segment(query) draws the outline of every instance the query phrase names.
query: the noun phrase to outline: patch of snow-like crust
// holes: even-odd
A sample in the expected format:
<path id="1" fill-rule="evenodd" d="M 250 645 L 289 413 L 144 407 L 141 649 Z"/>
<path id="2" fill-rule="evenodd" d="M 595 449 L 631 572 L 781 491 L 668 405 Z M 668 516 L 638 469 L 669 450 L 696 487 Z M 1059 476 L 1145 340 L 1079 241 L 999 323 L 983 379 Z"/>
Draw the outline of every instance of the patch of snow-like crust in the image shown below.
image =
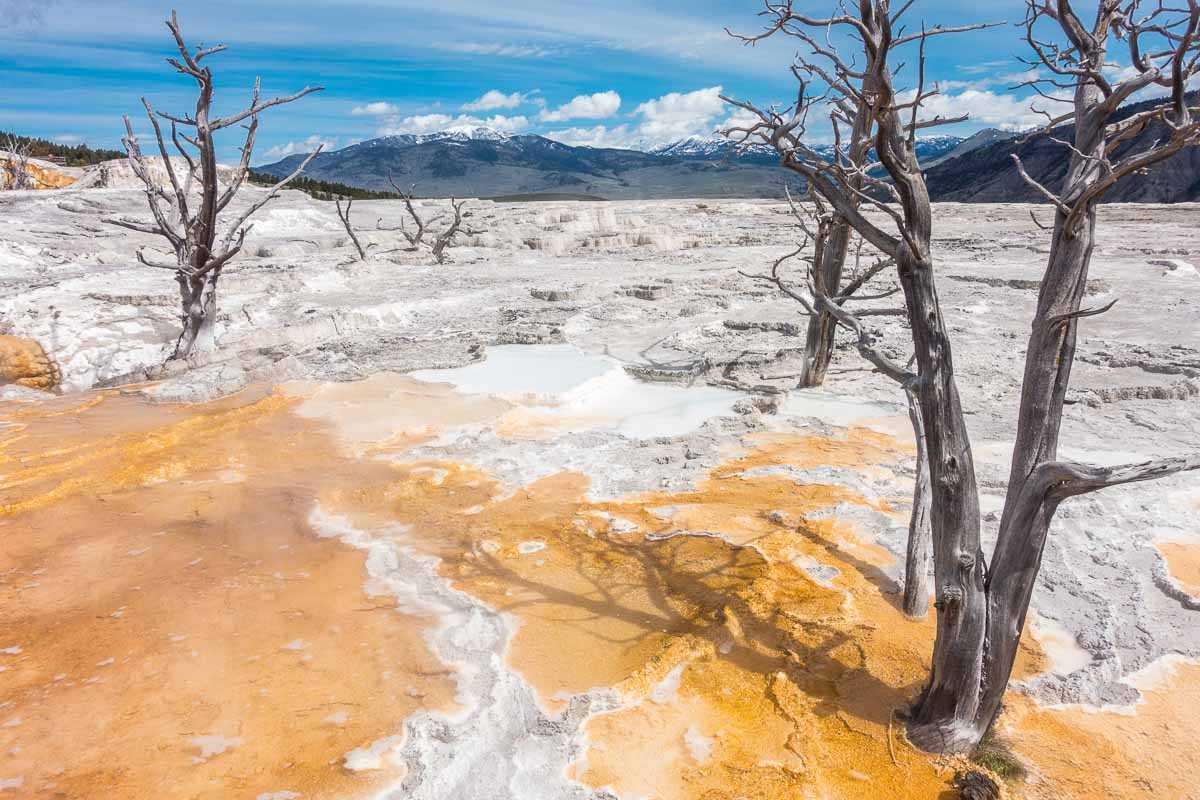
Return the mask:
<path id="1" fill-rule="evenodd" d="M 536 408 L 534 420 L 552 424 L 557 421 L 576 429 L 611 430 L 634 439 L 681 435 L 699 428 L 706 420 L 729 413 L 740 394 L 720 388 L 648 383 L 632 378 L 616 359 L 584 353 L 571 345 L 510 345 L 489 348 L 485 360 L 459 368 L 415 371 L 411 376 L 419 380 L 449 383 L 463 393 L 488 394 Z"/>
<path id="2" fill-rule="evenodd" d="M 393 541 L 400 529 L 374 535 L 355 528 L 344 518 L 329 515 L 317 505 L 310 514 L 310 524 L 320 535 L 334 537 L 367 552 L 368 593 L 387 593 L 399 598 L 401 609 L 435 614 L 440 622 L 426 634 L 430 646 L 439 659 L 455 669 L 460 710 L 452 714 L 422 710 L 406 721 L 402 732 L 354 750 L 346 755 L 345 768 L 355 770 L 381 768 L 388 761 L 406 769 L 403 779 L 375 795 L 378 800 L 609 800 L 612 794 L 591 789 L 566 777 L 565 768 L 582 753 L 582 724 L 591 713 L 613 709 L 619 701 L 613 693 L 599 690 L 570 697 L 563 713 L 551 716 L 543 712 L 533 689 L 505 661 L 513 624 L 478 600 L 449 586 L 437 573 L 437 559 L 419 554 Z"/>

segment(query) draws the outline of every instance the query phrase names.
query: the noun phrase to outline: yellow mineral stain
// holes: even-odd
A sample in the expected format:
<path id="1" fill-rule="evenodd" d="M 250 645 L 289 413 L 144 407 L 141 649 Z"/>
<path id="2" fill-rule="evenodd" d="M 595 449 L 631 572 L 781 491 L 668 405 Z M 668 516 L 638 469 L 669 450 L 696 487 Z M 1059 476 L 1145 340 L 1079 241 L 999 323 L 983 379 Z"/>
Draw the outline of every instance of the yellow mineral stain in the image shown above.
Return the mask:
<path id="1" fill-rule="evenodd" d="M 615 687 L 627 706 L 589 721 L 587 754 L 572 770 L 580 780 L 630 795 L 667 798 L 776 798 L 807 791 L 833 797 L 935 797 L 949 785 L 933 760 L 907 746 L 891 714 L 911 701 L 926 673 L 932 625 L 905 619 L 896 606 L 898 586 L 880 568 L 893 558 L 829 512 L 842 504 L 873 504 L 842 487 L 799 484 L 785 475 L 749 471 L 759 467 L 836 465 L 866 470 L 887 469 L 904 450 L 888 437 L 860 428 L 839 437 L 768 435 L 754 438 L 747 453 L 716 467 L 690 492 L 644 494 L 609 502 L 588 501 L 584 476 L 560 473 L 506 494 L 483 473 L 461 464 L 398 465 L 396 482 L 322 499 L 322 506 L 362 516 L 382 507 L 410 527 L 404 541 L 443 558 L 443 573 L 461 588 L 520 620 L 509 660 L 534 686 L 547 706 L 559 708 L 567 696 L 596 687 Z M 836 569 L 831 579 L 804 571 L 815 564 Z M 441 479 L 436 485 L 429 476 L 436 466 Z"/>
<path id="2" fill-rule="evenodd" d="M 399 732 L 402 720 L 419 708 L 453 708 L 453 675 L 428 651 L 421 633 L 432 621 L 398 613 L 391 598 L 366 595 L 363 553 L 313 534 L 307 520 L 318 492 L 358 481 L 385 480 L 387 467 L 340 459 L 338 441 L 321 425 L 291 413 L 297 399 L 258 389 L 224 401 L 196 406 L 159 406 L 110 392 L 79 399 L 0 408 L 9 427 L 0 464 L 0 669 L 0 776 L 22 778 L 22 785 L 3 794 L 16 798 L 250 797 L 286 791 L 308 798 L 354 797 L 395 772 L 353 773 L 342 767 L 345 753 Z"/>
<path id="3" fill-rule="evenodd" d="M 9 335 L 0 335 L 0 385 L 14 384 L 28 388 L 44 390 L 51 390 L 57 387 L 61 379 L 59 368 L 47 354 L 39 343 L 31 339 Z"/>
<path id="4" fill-rule="evenodd" d="M 77 182 L 75 178 L 59 171 L 41 166 L 35 163 L 28 163 L 26 167 L 28 171 L 32 189 L 45 189 L 64 188 Z M 12 188 L 13 179 L 12 174 L 12 160 L 6 156 L 0 156 L 0 188 Z"/>
<path id="5" fill-rule="evenodd" d="M 1021 795 L 1038 800 L 1069 797 L 1078 800 L 1145 800 L 1168 797 L 1189 800 L 1200 798 L 1200 786 L 1196 779 L 1200 765 L 1196 743 L 1200 738 L 1200 717 L 1194 711 L 1200 703 L 1200 664 L 1186 662 L 1169 665 L 1160 681 L 1141 685 L 1142 701 L 1131 709 L 1098 710 L 1073 707 L 1043 708 L 1024 696 L 1010 694 L 1002 729 L 1032 773 L 1028 786 L 1021 787 Z"/>
<path id="6" fill-rule="evenodd" d="M 393 373 L 380 373 L 353 383 L 315 385 L 296 381 L 281 388 L 288 394 L 305 398 L 296 411 L 303 417 L 323 420 L 332 424 L 344 446 L 352 454 L 379 454 L 406 449 L 411 446 L 427 442 L 444 430 L 494 421 L 511 408 L 511 403 L 486 395 L 460 395 L 449 384 L 427 383 Z"/>
<path id="7" fill-rule="evenodd" d="M 1158 542 L 1157 546 L 1167 563 L 1169 573 L 1184 591 L 1194 597 L 1200 597 L 1200 545 L 1191 543 L 1171 542 Z"/>
<path id="8" fill-rule="evenodd" d="M 644 493 L 603 501 L 589 499 L 587 477 L 564 471 L 512 490 L 473 464 L 414 460 L 407 448 L 465 427 L 500 429 L 513 419 L 509 404 L 389 375 L 351 385 L 260 388 L 197 407 L 155 405 L 115 392 L 0 409 L 0 470 L 6 487 L 0 501 L 0 652 L 2 715 L 20 723 L 0 730 L 4 773 L 24 775 L 27 796 L 221 797 L 292 791 L 309 798 L 353 796 L 377 784 L 340 766 L 344 753 L 396 732 L 414 710 L 452 706 L 452 674 L 428 652 L 421 633 L 431 620 L 399 614 L 390 599 L 364 595 L 362 553 L 314 536 L 307 522 L 313 505 L 442 560 L 440 570 L 453 584 L 517 620 L 508 660 L 532 685 L 547 709 L 561 709 L 570 695 L 601 687 L 617 693 L 620 707 L 587 720 L 584 753 L 569 769 L 573 778 L 629 796 L 675 800 L 811 798 L 938 798 L 950 789 L 948 764 L 908 747 L 894 713 L 910 704 L 927 674 L 934 625 L 901 615 L 891 553 L 863 536 L 842 512 L 859 507 L 892 514 L 894 498 L 868 499 L 843 486 L 798 482 L 788 470 L 833 466 L 887 477 L 912 446 L 863 427 L 828 436 L 773 433 L 750 436 L 688 491 Z M 1012 695 L 1012 735 L 1060 752 L 1059 715 Z M 1037 765 L 1049 777 L 1065 758 L 1061 771 L 1086 788 L 1098 787 L 1105 772 L 1082 743 Z M 1026 637 L 1015 672 L 1019 679 L 1052 668 L 1035 639 Z M 1148 747 L 1146 728 L 1112 728 L 1112 747 Z M 1134 720 L 1157 707 L 1153 689 Z M 1164 693 L 1160 722 L 1173 724 Z"/>

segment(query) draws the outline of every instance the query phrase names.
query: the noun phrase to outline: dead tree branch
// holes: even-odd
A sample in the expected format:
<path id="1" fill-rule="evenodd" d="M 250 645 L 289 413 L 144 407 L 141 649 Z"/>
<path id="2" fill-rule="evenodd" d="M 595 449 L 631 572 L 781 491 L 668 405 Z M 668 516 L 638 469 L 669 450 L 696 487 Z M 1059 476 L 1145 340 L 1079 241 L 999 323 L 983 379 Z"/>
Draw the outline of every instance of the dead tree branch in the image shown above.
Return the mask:
<path id="1" fill-rule="evenodd" d="M 193 79 L 198 89 L 194 115 L 178 116 L 155 110 L 147 99 L 141 98 L 147 119 L 155 137 L 165 184 L 142 153 L 130 119 L 126 115 L 124 143 L 131 168 L 141 182 L 154 223 L 112 218 L 106 222 L 133 230 L 163 236 L 175 254 L 175 270 L 181 298 L 183 330 L 175 346 L 172 358 L 187 358 L 199 343 L 211 348 L 217 311 L 217 284 L 223 267 L 240 252 L 251 227 L 247 221 L 303 171 L 322 149 L 318 147 L 295 170 L 264 193 L 220 233 L 221 214 L 234 199 L 248 175 L 261 112 L 321 90 L 310 86 L 295 94 L 264 101 L 260 98 L 261 81 L 255 80 L 248 109 L 216 120 L 210 114 L 215 91 L 212 70 L 201 61 L 226 49 L 224 45 L 194 49 L 187 44 L 174 11 L 166 23 L 180 56 L 166 59 L 176 71 Z M 239 162 L 221 186 L 214 135 L 217 131 L 248 119 Z M 181 179 L 160 120 L 170 123 L 170 142 L 186 170 Z M 161 268 L 165 265 L 149 261 L 139 250 L 139 262 Z"/>
<path id="2" fill-rule="evenodd" d="M 20 141 L 10 133 L 2 144 L 7 152 L 5 167 L 8 176 L 4 188 L 12 190 L 28 190 L 34 188 L 35 178 L 29 165 L 31 149 L 29 143 Z"/>
<path id="3" fill-rule="evenodd" d="M 343 211 L 340 199 L 335 201 L 337 213 L 346 231 L 358 253 L 360 260 L 365 261 L 367 257 L 365 251 L 353 229 L 350 218 L 353 201 L 353 198 L 347 200 L 345 211 Z"/>

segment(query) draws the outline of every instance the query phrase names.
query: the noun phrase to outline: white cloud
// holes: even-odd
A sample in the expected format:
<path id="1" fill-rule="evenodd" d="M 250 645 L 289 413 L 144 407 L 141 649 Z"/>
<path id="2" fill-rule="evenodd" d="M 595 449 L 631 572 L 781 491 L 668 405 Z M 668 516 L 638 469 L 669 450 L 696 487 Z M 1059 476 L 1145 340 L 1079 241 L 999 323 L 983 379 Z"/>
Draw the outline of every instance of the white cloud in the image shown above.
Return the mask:
<path id="1" fill-rule="evenodd" d="M 603 147 L 620 147 L 646 149 L 667 144 L 692 136 L 708 137 L 713 135 L 718 127 L 726 125 L 733 116 L 727 116 L 728 107 L 719 97 L 723 87 L 716 86 L 685 93 L 674 92 L 638 105 L 633 115 L 641 120 L 636 123 L 613 126 L 575 127 L 547 132 L 546 137 L 569 144 Z M 548 115 L 542 114 L 541 119 L 546 120 Z"/>
<path id="2" fill-rule="evenodd" d="M 449 130 L 488 127 L 506 133 L 513 133 L 527 128 L 530 123 L 526 116 L 515 116 L 495 115 L 488 117 L 460 114 L 456 116 L 446 114 L 434 113 L 391 119 L 377 133 L 382 136 L 400 134 L 425 134 Z"/>
<path id="3" fill-rule="evenodd" d="M 352 109 L 351 114 L 355 116 L 387 116 L 397 114 L 399 110 L 397 106 L 384 101 L 376 101 L 361 106 L 357 106 Z"/>
<path id="4" fill-rule="evenodd" d="M 546 137 L 568 145 L 601 148 L 624 148 L 629 146 L 636 137 L 631 135 L 629 127 L 625 125 L 610 127 L 603 125 L 598 125 L 591 127 L 576 127 L 546 132 Z"/>
<path id="5" fill-rule="evenodd" d="M 620 95 L 615 91 L 610 90 L 588 95 L 580 95 L 575 97 L 570 101 L 553 110 L 543 110 L 539 116 L 540 120 L 547 122 L 560 122 L 576 119 L 603 119 L 611 116 L 617 112 L 621 104 Z"/>
<path id="6" fill-rule="evenodd" d="M 922 104 L 922 117 L 940 116 L 955 117 L 967 114 L 970 122 L 981 123 L 1009 130 L 1021 130 L 1045 123 L 1045 116 L 1032 110 L 1031 105 L 1046 106 L 1048 101 L 1031 102 L 1039 98 L 1018 98 L 1010 94 L 977 89 L 967 89 L 958 93 L 935 94 Z M 900 102 L 909 102 L 913 95 L 912 90 L 896 95 Z"/>
<path id="7" fill-rule="evenodd" d="M 61 134 L 55 136 L 52 140 L 58 143 L 68 145 L 74 145 L 82 143 L 84 141 L 83 137 L 77 134 Z"/>
<path id="8" fill-rule="evenodd" d="M 1037 79 L 1040 75 L 1036 69 L 1031 69 L 1023 71 L 1003 73 L 970 80 L 940 80 L 936 82 L 936 88 L 943 92 L 953 92 L 972 89 L 981 90 L 997 87 L 1009 89 L 1031 80 Z"/>
<path id="9" fill-rule="evenodd" d="M 528 44 L 460 42 L 452 42 L 434 46 L 440 49 L 452 52 L 513 58 L 541 58 L 554 54 L 554 49 Z"/>
<path id="10" fill-rule="evenodd" d="M 634 110 L 644 118 L 638 129 L 641 137 L 648 141 L 663 144 L 695 135 L 712 135 L 717 118 L 727 110 L 727 105 L 719 98 L 723 87 L 716 86 L 685 93 L 674 92 L 641 104 Z"/>
<path id="11" fill-rule="evenodd" d="M 306 154 L 312 152 L 319 146 L 323 146 L 325 151 L 333 150 L 337 143 L 337 138 L 329 139 L 313 135 L 300 142 L 290 142 L 272 147 L 263 153 L 264 157 L 278 160 L 294 154 L 302 153 Z"/>
<path id="12" fill-rule="evenodd" d="M 505 94 L 497 90 L 491 89 L 475 100 L 463 105 L 461 110 L 468 111 L 486 111 L 500 109 L 514 109 L 526 102 L 526 95 L 520 92 Z"/>

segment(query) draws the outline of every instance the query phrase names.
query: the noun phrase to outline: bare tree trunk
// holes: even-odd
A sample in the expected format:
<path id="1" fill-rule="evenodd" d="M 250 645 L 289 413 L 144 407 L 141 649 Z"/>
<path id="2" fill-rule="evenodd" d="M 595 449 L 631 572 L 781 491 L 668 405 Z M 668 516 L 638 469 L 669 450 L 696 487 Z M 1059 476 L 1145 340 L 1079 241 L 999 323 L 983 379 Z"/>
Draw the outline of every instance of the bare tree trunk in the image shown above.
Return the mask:
<path id="1" fill-rule="evenodd" d="M 897 261 L 900 280 L 904 290 L 920 378 L 916 388 L 925 433 L 930 473 L 931 528 L 934 562 L 937 627 L 930 679 L 914 709 L 908 735 L 917 746 L 937 751 L 956 750 L 973 745 L 977 739 L 973 727 L 979 702 L 981 663 L 986 623 L 985 567 L 980 545 L 980 517 L 973 459 L 954 374 L 951 350 L 935 287 L 932 265 L 915 256 L 906 243 L 900 245 Z M 928 202 L 911 204 L 929 214 Z M 923 183 L 905 188 L 925 190 Z M 922 226 L 928 232 L 929 221 Z"/>
<path id="2" fill-rule="evenodd" d="M 826 311 L 820 310 L 810 316 L 806 333 L 804 358 L 798 388 L 809 388 L 823 385 L 832 358 L 836 331 L 838 324 L 837 320 Z M 851 229 L 849 224 L 840 216 L 835 215 L 832 227 L 822 250 L 820 262 L 814 270 L 814 277 L 823 293 L 834 297 L 839 293 L 845 261 L 848 253 Z"/>
<path id="3" fill-rule="evenodd" d="M 366 261 L 366 252 L 354 231 L 351 222 L 351 215 L 353 198 L 348 198 L 345 210 L 343 211 L 340 199 L 335 201 L 337 214 L 342 223 L 359 255 L 360 260 Z"/>
<path id="4" fill-rule="evenodd" d="M 218 222 L 222 211 L 231 203 L 249 173 L 258 124 L 258 115 L 266 109 L 294 101 L 321 88 L 310 86 L 293 95 L 262 101 L 260 79 L 255 81 L 249 108 L 226 117 L 210 117 L 214 91 L 213 72 L 203 61 L 227 48 L 223 45 L 189 48 L 183 36 L 174 10 L 167 24 L 180 56 L 167 61 L 178 72 L 195 80 L 198 90 L 194 114 L 182 117 L 155 110 L 143 96 L 142 102 L 155 137 L 169 186 L 162 186 L 143 157 L 129 117 L 125 116 L 126 135 L 123 139 L 131 167 L 141 182 L 154 220 L 153 224 L 118 218 L 104 220 L 131 230 L 161 235 L 170 244 L 176 263 L 168 265 L 137 251 L 137 260 L 149 267 L 173 270 L 180 289 L 183 328 L 171 358 L 186 358 L 198 348 L 207 350 L 214 346 L 218 280 L 223 267 L 241 251 L 251 226 L 247 220 L 301 173 L 322 149 L 319 145 L 295 171 L 268 190 L 230 225 L 222 242 L 218 245 Z M 249 119 L 240 160 L 222 191 L 219 177 L 214 133 Z M 170 141 L 187 168 L 181 180 L 168 148 L 160 120 L 170 122 Z M 193 188 L 199 192 L 199 208 L 192 212 Z"/>
<path id="5" fill-rule="evenodd" d="M 913 4 L 891 11 L 889 0 L 864 0 L 840 6 L 841 15 L 819 19 L 794 10 L 792 0 L 767 3 L 764 15 L 775 19 L 763 35 L 743 38 L 750 44 L 780 31 L 802 38 L 822 65 L 803 59 L 793 71 L 801 85 L 789 116 L 733 101 L 754 116 L 747 126 L 732 129 L 773 144 L 783 157 L 783 165 L 803 175 L 867 241 L 895 259 L 912 334 L 919 380 L 906 384 L 914 388 L 927 448 L 937 633 L 928 683 L 912 709 L 907 730 L 914 745 L 937 752 L 963 752 L 975 746 L 993 723 L 1007 687 L 1053 515 L 1063 499 L 1110 487 L 1200 469 L 1200 454 L 1107 468 L 1058 460 L 1057 447 L 1076 343 L 1077 321 L 1112 307 L 1080 310 L 1094 241 L 1097 201 L 1116 183 L 1200 142 L 1200 109 L 1188 106 L 1187 82 L 1200 72 L 1200 0 L 1181 0 L 1180 4 L 1102 1 L 1089 29 L 1068 0 L 1026 0 L 1025 38 L 1049 77 L 1033 78 L 1030 86 L 1075 87 L 1073 110 L 1058 117 L 1047 113 L 1046 135 L 1070 151 L 1068 169 L 1059 195 L 1030 177 L 1014 154 L 1020 176 L 1057 208 L 1051 251 L 1026 352 L 1017 434 L 999 537 L 989 570 L 981 553 L 978 491 L 965 421 L 955 383 L 951 348 L 939 306 L 929 250 L 931 215 L 928 193 L 914 151 L 917 131 L 949 120 L 919 118 L 925 75 L 925 43 L 930 37 L 991 26 L 940 26 L 906 34 L 897 21 Z M 806 78 L 815 74 L 840 97 L 869 101 L 875 111 L 875 153 L 892 180 L 888 184 L 824 159 L 802 141 L 808 111 L 816 102 L 807 93 Z M 888 56 L 896 47 L 919 42 L 918 79 L 913 101 L 897 103 Z M 1154 85 L 1169 87 L 1172 95 L 1157 106 L 1114 120 L 1123 103 Z M 824 34 L 836 26 L 863 44 L 864 63 L 844 60 Z M 1127 42 L 1132 75 L 1110 78 L 1107 46 L 1112 38 Z M 898 239 L 858 212 L 865 202 L 897 223 Z M 889 205 L 855 190 L 851 180 L 862 180 L 891 199 Z M 1148 147 L 1129 146 L 1152 124 L 1164 131 Z M 1076 125 L 1072 143 L 1054 137 L 1054 128 L 1070 120 Z M 1045 22 L 1058 27 L 1057 41 L 1034 31 Z"/>
<path id="6" fill-rule="evenodd" d="M 1094 243 L 1097 213 L 1096 205 L 1084 202 L 1078 221 L 1061 208 L 1056 215 L 1050 251 L 1027 348 L 1015 444 L 1001 524 L 988 582 L 988 646 L 984 654 L 984 690 L 979 722 L 981 736 L 997 717 L 1017 652 L 1049 528 L 1058 504 L 1038 478 L 1038 466 L 1057 460 L 1063 410 L 1076 350 L 1078 313 L 1084 296 Z M 1095 84 L 1082 84 L 1076 90 L 1076 137 L 1064 185 L 1063 201 L 1070 206 L 1101 176 L 1098 166 L 1105 150 L 1104 123 L 1096 124 L 1093 111 L 1105 99 Z"/>
<path id="7" fill-rule="evenodd" d="M 911 385 L 906 385 L 905 390 L 910 420 L 912 424 L 917 448 L 916 471 L 907 542 L 902 609 L 907 616 L 917 619 L 923 619 L 928 612 L 930 551 L 931 546 L 930 517 L 931 511 L 930 476 L 924 426 L 916 394 Z"/>
<path id="8" fill-rule="evenodd" d="M 172 358 L 187 358 L 195 352 L 212 350 L 215 346 L 215 324 L 217 313 L 217 275 L 211 273 L 196 277 L 178 276 L 181 297 L 183 330 L 178 340 Z"/>

